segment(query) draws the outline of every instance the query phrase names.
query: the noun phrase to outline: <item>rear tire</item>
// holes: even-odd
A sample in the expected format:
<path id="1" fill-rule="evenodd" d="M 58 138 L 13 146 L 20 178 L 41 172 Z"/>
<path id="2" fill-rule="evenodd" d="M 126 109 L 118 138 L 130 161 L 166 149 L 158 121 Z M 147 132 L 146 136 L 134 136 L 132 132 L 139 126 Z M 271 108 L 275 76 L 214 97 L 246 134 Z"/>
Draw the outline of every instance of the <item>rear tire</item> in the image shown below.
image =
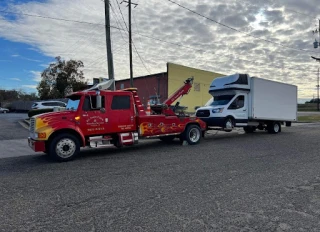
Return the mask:
<path id="1" fill-rule="evenodd" d="M 60 134 L 53 138 L 48 147 L 49 149 L 49 153 L 50 157 L 57 161 L 69 161 L 73 159 L 79 154 L 80 150 L 80 144 L 79 140 L 73 135 L 64 133 Z"/>
<path id="2" fill-rule="evenodd" d="M 280 131 L 281 133 L 281 124 L 278 122 L 273 122 L 269 123 L 267 127 L 268 133 L 275 134 L 279 133 Z"/>
<path id="3" fill-rule="evenodd" d="M 185 140 L 187 141 L 189 145 L 194 145 L 199 143 L 201 139 L 202 133 L 200 127 L 197 125 L 188 125 L 180 140 L 181 141 Z"/>

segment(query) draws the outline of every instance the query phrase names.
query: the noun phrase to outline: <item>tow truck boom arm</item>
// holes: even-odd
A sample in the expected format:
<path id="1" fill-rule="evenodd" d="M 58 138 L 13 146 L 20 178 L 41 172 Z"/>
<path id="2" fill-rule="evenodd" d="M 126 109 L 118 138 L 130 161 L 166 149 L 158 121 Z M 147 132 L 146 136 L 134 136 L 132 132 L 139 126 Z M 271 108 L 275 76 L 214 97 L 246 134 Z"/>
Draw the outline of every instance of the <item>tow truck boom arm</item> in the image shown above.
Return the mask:
<path id="1" fill-rule="evenodd" d="M 180 97 L 181 97 L 186 94 L 188 94 L 191 88 L 193 83 L 194 77 L 190 77 L 192 78 L 189 78 L 185 81 L 183 86 L 180 88 L 174 93 L 166 100 L 162 103 L 164 104 L 168 106 L 169 106 L 174 102 Z"/>

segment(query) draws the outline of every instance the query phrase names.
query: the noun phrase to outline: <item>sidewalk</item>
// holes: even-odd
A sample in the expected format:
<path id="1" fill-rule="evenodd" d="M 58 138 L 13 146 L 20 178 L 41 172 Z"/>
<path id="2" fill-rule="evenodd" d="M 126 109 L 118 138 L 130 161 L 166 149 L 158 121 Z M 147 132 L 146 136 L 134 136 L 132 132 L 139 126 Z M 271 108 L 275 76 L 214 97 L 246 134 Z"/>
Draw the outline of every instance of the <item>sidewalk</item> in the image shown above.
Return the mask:
<path id="1" fill-rule="evenodd" d="M 0 159 L 2 158 L 15 157 L 24 156 L 33 155 L 37 154 L 28 146 L 28 140 L 26 139 L 18 139 L 14 140 L 1 140 L 0 143 Z"/>

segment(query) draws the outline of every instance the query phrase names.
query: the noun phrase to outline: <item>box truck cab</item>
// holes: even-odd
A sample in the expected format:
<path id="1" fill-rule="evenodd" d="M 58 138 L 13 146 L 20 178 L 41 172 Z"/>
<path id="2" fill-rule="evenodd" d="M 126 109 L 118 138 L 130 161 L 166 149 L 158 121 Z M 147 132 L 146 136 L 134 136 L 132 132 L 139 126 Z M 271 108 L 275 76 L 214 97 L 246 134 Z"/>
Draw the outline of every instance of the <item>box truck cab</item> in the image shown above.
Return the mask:
<path id="1" fill-rule="evenodd" d="M 204 106 L 197 109 L 196 114 L 199 118 L 206 122 L 208 129 L 222 129 L 229 132 L 235 127 L 243 127 L 246 132 L 252 132 L 257 129 L 266 130 L 271 133 L 276 133 L 281 132 L 281 125 L 286 124 L 286 126 L 290 126 L 292 122 L 297 120 L 297 88 L 296 86 L 255 77 L 251 77 L 247 74 L 236 74 L 228 76 L 220 77 L 213 80 L 208 91 L 213 96 Z"/>

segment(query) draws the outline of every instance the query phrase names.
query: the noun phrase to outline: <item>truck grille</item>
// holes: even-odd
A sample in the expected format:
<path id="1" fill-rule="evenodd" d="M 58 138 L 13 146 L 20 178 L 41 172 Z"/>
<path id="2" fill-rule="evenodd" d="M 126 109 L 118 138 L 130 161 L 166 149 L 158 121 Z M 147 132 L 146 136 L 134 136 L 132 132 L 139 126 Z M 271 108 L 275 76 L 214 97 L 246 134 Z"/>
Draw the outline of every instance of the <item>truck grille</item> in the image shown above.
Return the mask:
<path id="1" fill-rule="evenodd" d="M 29 127 L 30 132 L 34 132 L 35 128 L 35 118 L 31 117 L 30 122 L 30 129 Z"/>
<path id="2" fill-rule="evenodd" d="M 209 117 L 210 115 L 210 111 L 208 110 L 198 110 L 196 114 L 197 117 Z"/>

